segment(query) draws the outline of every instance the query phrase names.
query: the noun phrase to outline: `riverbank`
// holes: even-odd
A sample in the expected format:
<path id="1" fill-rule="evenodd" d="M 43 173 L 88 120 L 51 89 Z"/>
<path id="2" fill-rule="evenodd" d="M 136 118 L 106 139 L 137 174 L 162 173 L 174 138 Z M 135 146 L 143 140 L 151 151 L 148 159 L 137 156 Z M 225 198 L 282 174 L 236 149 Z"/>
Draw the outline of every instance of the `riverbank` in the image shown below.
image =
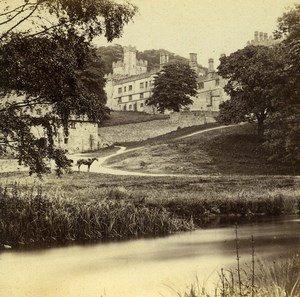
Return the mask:
<path id="1" fill-rule="evenodd" d="M 0 227 L 2 234 L 2 243 L 16 246 L 20 244 L 37 244 L 47 242 L 63 243 L 67 241 L 81 240 L 95 240 L 111 238 L 126 238 L 163 235 L 193 229 L 192 220 L 197 227 L 202 227 L 212 223 L 218 224 L 221 218 L 228 218 L 232 221 L 259 216 L 279 216 L 283 214 L 298 214 L 300 209 L 300 179 L 296 177 L 278 176 L 243 177 L 237 176 L 207 177 L 148 177 L 114 176 L 83 172 L 74 172 L 59 178 L 54 175 L 47 176 L 41 181 L 27 176 L 24 172 L 16 173 L 0 174 L 0 182 L 2 186 L 0 201 L 2 223 Z"/>
<path id="2" fill-rule="evenodd" d="M 154 238 L 142 238 L 134 240 L 114 240 L 109 242 L 69 244 L 62 247 L 42 248 L 30 248 L 19 250 L 11 249 L 1 253 L 1 264 L 4 269 L 0 269 L 0 296 L 20 297 L 27 296 L 40 296 L 55 297 L 93 297 L 97 296 L 148 297 L 160 296 L 169 297 L 179 296 L 175 292 L 190 292 L 189 285 L 198 275 L 199 285 L 207 289 L 214 288 L 219 281 L 218 274 L 222 269 L 236 269 L 235 233 L 233 223 L 189 232 L 178 233 L 173 235 Z M 264 263 L 272 265 L 274 261 L 287 258 L 289 254 L 299 253 L 299 215 L 295 216 L 261 217 L 254 221 L 241 223 L 238 230 L 241 268 L 251 264 L 251 233 L 254 237 L 256 259 L 262 259 Z M 271 294 L 264 297 L 275 296 Z M 288 274 L 282 269 L 283 274 Z"/>
<path id="3" fill-rule="evenodd" d="M 287 258 L 281 258 L 273 261 L 273 263 L 268 263 L 262 260 L 255 260 L 253 253 L 253 258 L 249 264 L 240 266 L 238 261 L 236 269 L 224 269 L 222 268 L 218 274 L 219 278 L 218 284 L 212 289 L 208 289 L 200 283 L 198 279 L 196 278 L 195 282 L 191 284 L 188 290 L 184 292 L 176 292 L 176 296 L 181 297 L 238 297 L 242 296 L 247 297 L 299 297 L 300 295 L 300 258 L 299 254 L 287 255 Z"/>

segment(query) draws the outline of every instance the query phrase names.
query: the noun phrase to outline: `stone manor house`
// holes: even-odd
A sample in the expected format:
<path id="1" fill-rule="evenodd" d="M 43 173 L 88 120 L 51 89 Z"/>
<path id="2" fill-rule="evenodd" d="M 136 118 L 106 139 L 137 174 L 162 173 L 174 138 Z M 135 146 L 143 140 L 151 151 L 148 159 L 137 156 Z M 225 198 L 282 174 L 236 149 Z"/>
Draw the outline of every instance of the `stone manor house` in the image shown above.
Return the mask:
<path id="1" fill-rule="evenodd" d="M 138 60 L 136 56 L 137 49 L 132 46 L 123 47 L 123 61 L 119 61 L 113 64 L 113 73 L 107 76 L 106 90 L 107 96 L 107 106 L 113 110 L 139 111 L 143 112 L 152 113 L 156 112 L 154 107 L 146 105 L 146 101 L 152 94 L 153 84 L 158 71 L 169 62 L 169 55 L 161 52 L 160 59 L 160 69 L 149 72 L 147 70 L 148 62 L 143 60 Z M 191 111 L 219 111 L 219 104 L 229 99 L 223 88 L 227 82 L 215 72 L 213 59 L 209 59 L 208 71 L 203 69 L 197 62 L 197 54 L 190 53 L 189 66 L 196 71 L 198 83 L 197 84 L 198 88 L 196 96 L 192 98 L 194 103 L 186 108 Z"/>

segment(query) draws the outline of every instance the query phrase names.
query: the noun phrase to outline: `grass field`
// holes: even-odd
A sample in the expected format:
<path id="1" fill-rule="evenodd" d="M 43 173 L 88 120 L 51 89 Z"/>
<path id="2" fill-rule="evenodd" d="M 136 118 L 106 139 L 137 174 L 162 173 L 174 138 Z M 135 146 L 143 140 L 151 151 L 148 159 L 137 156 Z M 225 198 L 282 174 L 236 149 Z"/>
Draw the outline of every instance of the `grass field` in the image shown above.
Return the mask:
<path id="1" fill-rule="evenodd" d="M 160 142 L 148 141 L 143 149 L 114 157 L 108 160 L 107 164 L 115 168 L 132 171 L 137 171 L 161 173 L 199 174 L 220 175 L 291 175 L 300 174 L 300 167 L 296 168 L 288 164 L 271 163 L 267 161 L 266 155 L 264 151 L 261 147 L 262 141 L 255 135 L 255 129 L 252 125 L 248 124 L 208 132 L 183 139 L 165 138 L 167 139 L 160 138 Z"/>
<path id="2" fill-rule="evenodd" d="M 121 205 L 129 218 L 134 218 L 134 223 L 129 223 L 130 229 L 134 224 L 137 229 L 133 229 L 131 234 L 126 228 L 121 232 L 135 236 L 147 231 L 139 231 L 138 221 L 142 222 L 144 212 L 152 218 L 155 226 L 161 226 L 163 232 L 147 232 L 153 235 L 180 230 L 193 219 L 198 226 L 203 226 L 208 222 L 223 216 L 236 220 L 240 217 L 252 218 L 259 214 L 268 215 L 293 214 L 300 212 L 300 177 L 292 174 L 297 172 L 286 164 L 271 164 L 266 161 L 263 152 L 256 147 L 261 143 L 252 133 L 252 126 L 245 125 L 206 132 L 189 138 L 175 139 L 185 134 L 195 132 L 195 128 L 184 131 L 180 130 L 158 138 L 147 141 L 143 149 L 119 156 L 110 161 L 114 166 L 132 170 L 162 172 L 187 173 L 187 176 L 165 176 L 161 177 L 139 176 L 117 176 L 77 171 L 59 178 L 53 174 L 44 176 L 43 180 L 28 176 L 25 172 L 0 173 L 0 183 L 3 193 L 7 193 L 16 198 L 17 203 L 10 204 L 15 199 L 9 199 L 4 194 L 0 203 L 6 207 L 6 226 L 15 226 L 13 230 L 18 230 L 17 226 L 23 221 L 15 214 L 15 207 L 23 214 L 17 205 L 25 205 L 30 215 L 32 202 L 36 203 L 37 193 L 44 193 L 39 199 L 41 206 L 50 203 L 56 209 L 65 210 L 58 217 L 75 217 L 68 224 L 76 227 L 83 214 L 89 231 L 85 237 L 80 233 L 79 238 L 94 238 L 99 232 L 99 226 L 109 225 L 116 220 L 121 223 L 122 215 L 117 210 Z M 73 226 L 64 239 L 77 237 L 77 229 Z M 103 156 L 115 151 L 115 148 L 108 148 L 99 153 Z M 81 209 L 75 215 L 69 213 L 70 208 Z M 39 236 L 28 241 L 38 242 L 44 238 Z M 119 229 L 114 229 L 113 234 L 121 234 Z M 95 156 L 100 152 L 91 152 L 88 156 Z M 42 229 L 45 228 L 45 222 L 41 221 Z M 158 221 L 166 222 L 161 225 L 156 225 Z M 37 214 L 41 213 L 39 207 L 36 207 Z M 115 226 L 126 226 L 126 224 L 120 223 Z M 102 235 L 106 237 L 115 236 L 110 234 Z M 59 226 L 65 226 L 59 219 Z M 52 237 L 46 232 L 45 238 Z M 27 225 L 31 226 L 29 218 Z M 90 226 L 97 228 L 90 230 Z M 87 221 L 86 216 L 92 219 Z M 106 214 L 100 216 L 96 213 Z M 14 205 L 10 211 L 10 205 Z M 33 231 L 29 228 L 29 234 Z"/>

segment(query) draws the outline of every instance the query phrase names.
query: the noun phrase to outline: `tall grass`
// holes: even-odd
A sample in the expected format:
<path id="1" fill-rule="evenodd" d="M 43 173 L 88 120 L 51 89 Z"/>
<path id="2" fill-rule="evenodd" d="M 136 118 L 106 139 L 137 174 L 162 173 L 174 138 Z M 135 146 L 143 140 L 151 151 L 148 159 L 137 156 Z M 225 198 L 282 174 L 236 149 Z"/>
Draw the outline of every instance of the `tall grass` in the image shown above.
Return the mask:
<path id="1" fill-rule="evenodd" d="M 222 268 L 219 274 L 219 282 L 213 290 L 213 294 L 204 287 L 200 285 L 198 278 L 195 283 L 190 285 L 190 289 L 186 292 L 183 293 L 177 292 L 177 297 L 261 297 L 300 297 L 300 258 L 299 254 L 292 255 L 288 255 L 284 258 L 280 258 L 270 264 L 259 260 L 255 261 L 254 241 L 254 237 L 251 235 L 251 248 L 252 262 L 250 266 L 247 265 L 245 268 L 241 268 L 240 263 L 239 248 L 238 227 L 236 223 L 235 228 L 236 256 L 237 264 L 236 269 L 224 269 Z"/>
<path id="2" fill-rule="evenodd" d="M 219 283 L 213 290 L 208 290 L 200 284 L 198 279 L 194 282 L 186 292 L 178 292 L 175 294 L 179 297 L 261 297 L 300 297 L 300 259 L 299 255 L 295 255 L 286 259 L 281 259 L 271 264 L 267 264 L 260 261 L 256 262 L 258 266 L 257 273 L 255 276 L 255 285 L 252 289 L 251 280 L 252 271 L 246 268 L 241 270 L 242 274 L 242 278 L 239 282 L 239 278 L 237 270 L 222 270 L 219 274 Z"/>
<path id="3" fill-rule="evenodd" d="M 0 187 L 0 244 L 7 244 L 12 245 L 41 243 L 44 242 L 62 242 L 78 240 L 93 240 L 117 238 L 128 238 L 142 236 L 151 236 L 162 235 L 180 231 L 189 230 L 193 228 L 192 222 L 188 222 L 177 218 L 163 208 L 153 207 L 148 207 L 143 204 L 123 199 L 124 193 L 117 189 L 112 191 L 110 197 L 85 201 L 59 196 L 50 197 L 40 188 L 34 188 L 22 193 L 17 185 L 10 189 Z"/>

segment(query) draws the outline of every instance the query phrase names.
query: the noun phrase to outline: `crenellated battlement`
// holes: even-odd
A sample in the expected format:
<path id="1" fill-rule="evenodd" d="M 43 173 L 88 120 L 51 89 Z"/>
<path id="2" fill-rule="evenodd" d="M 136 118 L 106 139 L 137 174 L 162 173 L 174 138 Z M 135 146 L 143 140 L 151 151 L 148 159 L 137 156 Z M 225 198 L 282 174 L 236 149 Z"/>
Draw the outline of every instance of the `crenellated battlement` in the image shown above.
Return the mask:
<path id="1" fill-rule="evenodd" d="M 250 41 L 247 42 L 247 45 L 256 45 L 271 46 L 279 42 L 279 41 L 274 39 L 272 35 L 268 36 L 268 33 L 255 31 L 254 34 L 254 39 Z"/>
<path id="2" fill-rule="evenodd" d="M 136 75 L 142 73 L 147 73 L 148 61 L 142 60 L 137 60 L 136 55 L 137 51 L 135 46 L 128 45 L 130 46 L 124 46 L 123 49 L 123 61 L 121 61 L 113 62 L 112 66 L 113 70 L 113 75 L 116 76 L 116 75 L 121 76 L 129 76 Z"/>

